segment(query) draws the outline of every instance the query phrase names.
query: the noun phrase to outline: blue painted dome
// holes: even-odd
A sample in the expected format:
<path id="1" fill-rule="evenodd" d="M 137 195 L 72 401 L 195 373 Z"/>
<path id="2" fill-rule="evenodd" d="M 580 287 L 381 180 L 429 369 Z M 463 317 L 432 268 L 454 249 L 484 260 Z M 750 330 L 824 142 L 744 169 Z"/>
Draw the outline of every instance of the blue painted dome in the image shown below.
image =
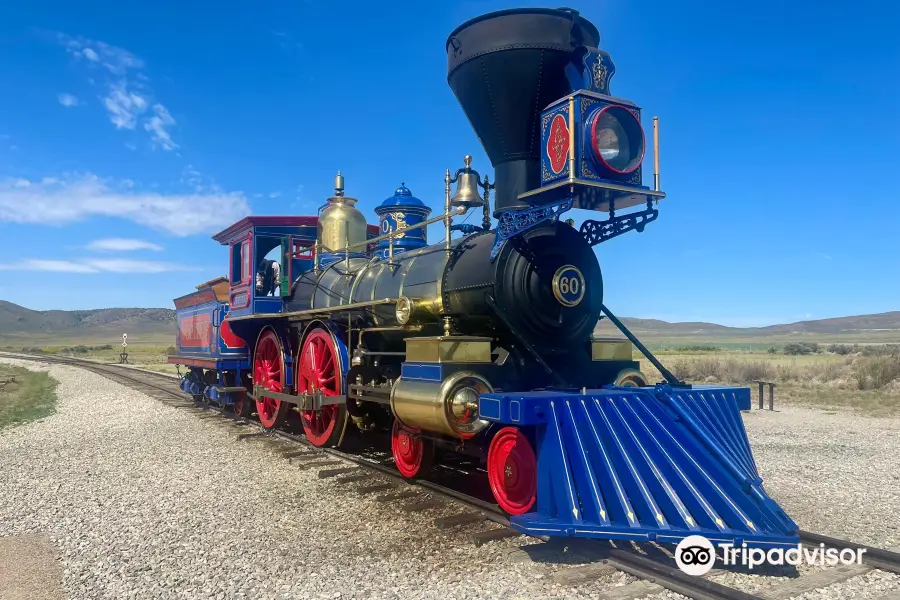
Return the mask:
<path id="1" fill-rule="evenodd" d="M 382 211 L 393 210 L 401 207 L 408 209 L 421 209 L 425 211 L 427 216 L 432 210 L 421 200 L 413 196 L 410 190 L 403 184 L 395 190 L 394 195 L 384 200 L 374 211 L 380 215 Z"/>

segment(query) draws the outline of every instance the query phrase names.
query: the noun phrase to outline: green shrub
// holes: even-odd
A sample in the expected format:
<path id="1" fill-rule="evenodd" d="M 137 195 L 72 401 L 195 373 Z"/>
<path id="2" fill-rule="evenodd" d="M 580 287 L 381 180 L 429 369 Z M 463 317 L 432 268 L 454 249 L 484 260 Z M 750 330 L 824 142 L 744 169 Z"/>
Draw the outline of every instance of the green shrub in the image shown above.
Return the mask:
<path id="1" fill-rule="evenodd" d="M 819 344 L 807 342 L 801 342 L 797 343 L 789 343 L 784 346 L 784 353 L 787 355 L 805 355 L 817 353 L 819 350 Z"/>
<path id="2" fill-rule="evenodd" d="M 857 362 L 855 370 L 855 376 L 859 389 L 863 390 L 878 389 L 883 388 L 895 380 L 900 379 L 900 356 L 876 356 L 861 359 Z"/>

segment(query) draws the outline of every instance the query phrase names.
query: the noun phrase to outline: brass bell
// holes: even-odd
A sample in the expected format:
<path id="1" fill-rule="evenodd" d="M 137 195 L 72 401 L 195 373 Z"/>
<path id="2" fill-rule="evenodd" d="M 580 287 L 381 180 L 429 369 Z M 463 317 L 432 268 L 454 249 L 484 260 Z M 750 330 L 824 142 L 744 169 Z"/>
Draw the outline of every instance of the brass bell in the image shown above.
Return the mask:
<path id="1" fill-rule="evenodd" d="M 458 179 L 456 192 L 449 202 L 453 206 L 461 206 L 467 208 L 480 207 L 484 205 L 484 201 L 478 192 L 479 178 L 479 174 L 471 168 L 472 156 L 466 155 L 464 159 L 465 164 L 465 168 L 458 171 L 457 176 Z"/>

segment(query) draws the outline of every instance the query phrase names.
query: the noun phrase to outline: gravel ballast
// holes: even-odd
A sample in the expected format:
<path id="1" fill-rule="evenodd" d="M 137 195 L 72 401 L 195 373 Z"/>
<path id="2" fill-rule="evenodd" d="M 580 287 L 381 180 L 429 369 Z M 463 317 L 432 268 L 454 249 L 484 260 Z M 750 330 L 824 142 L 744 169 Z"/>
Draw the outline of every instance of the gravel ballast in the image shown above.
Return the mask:
<path id="1" fill-rule="evenodd" d="M 573 588 L 557 583 L 556 573 L 582 563 L 579 557 L 557 552 L 522 561 L 521 547 L 540 543 L 520 537 L 474 546 L 469 537 L 476 527 L 437 530 L 433 518 L 462 511 L 457 506 L 408 514 L 396 503 L 378 503 L 374 494 L 360 497 L 354 486 L 317 478 L 317 469 L 299 470 L 261 441 L 235 441 L 236 427 L 171 407 L 96 374 L 66 366 L 0 359 L 34 369 L 48 370 L 59 383 L 57 413 L 39 421 L 0 432 L 0 448 L 4 461 L 0 474 L 0 536 L 46 535 L 58 549 L 64 588 L 70 598 L 432 598 L 446 600 L 488 598 L 595 598 L 610 588 L 633 582 L 635 578 L 616 572 Z M 900 498 L 897 489 L 900 420 L 860 418 L 784 408 L 782 413 L 744 415 L 766 488 L 805 529 L 884 547 L 900 544 Z M 880 573 L 844 581 L 841 594 L 807 597 L 840 598 L 876 581 L 880 593 L 900 588 L 897 577 Z M 777 583 L 782 579 L 748 576 Z"/>

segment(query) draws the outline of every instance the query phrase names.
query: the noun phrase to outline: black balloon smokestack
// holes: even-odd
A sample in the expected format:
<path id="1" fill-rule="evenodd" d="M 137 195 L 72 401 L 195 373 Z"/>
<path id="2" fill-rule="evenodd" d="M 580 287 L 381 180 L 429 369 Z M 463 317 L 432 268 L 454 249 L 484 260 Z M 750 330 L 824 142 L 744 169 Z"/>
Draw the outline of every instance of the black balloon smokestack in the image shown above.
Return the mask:
<path id="1" fill-rule="evenodd" d="M 517 195 L 540 186 L 540 113 L 547 105 L 574 91 L 564 70 L 572 61 L 575 50 L 581 46 L 599 47 L 599 34 L 596 27 L 572 9 L 516 9 L 490 13 L 466 22 L 451 33 L 446 44 L 448 56 L 448 82 L 476 132 L 495 170 L 496 186 L 494 217 L 503 211 L 526 206 L 517 201 Z"/>

